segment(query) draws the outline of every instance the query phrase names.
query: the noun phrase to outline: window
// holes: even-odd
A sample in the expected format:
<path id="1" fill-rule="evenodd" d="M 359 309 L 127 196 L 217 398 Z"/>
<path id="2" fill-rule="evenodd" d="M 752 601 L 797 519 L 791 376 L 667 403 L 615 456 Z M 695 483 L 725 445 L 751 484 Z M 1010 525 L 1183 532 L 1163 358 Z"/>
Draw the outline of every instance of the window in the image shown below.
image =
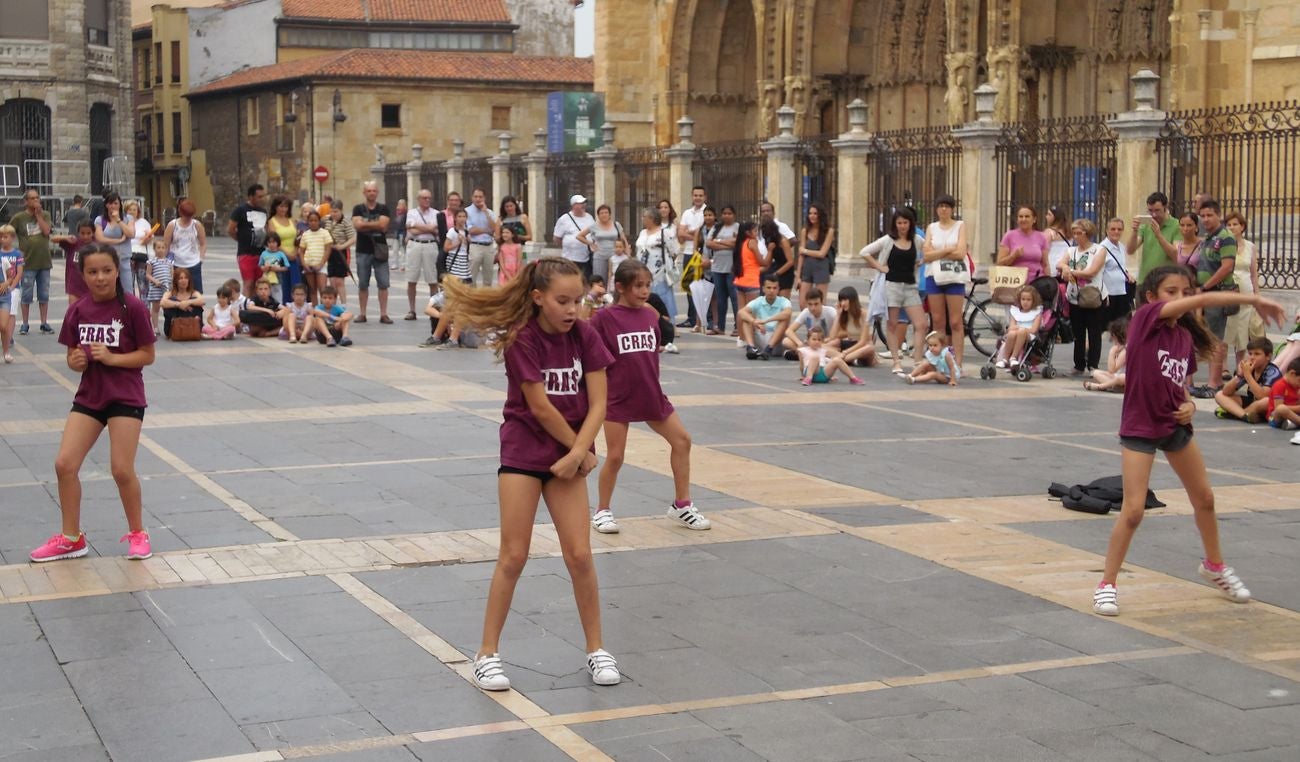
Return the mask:
<path id="1" fill-rule="evenodd" d="M 496 131 L 504 131 L 510 129 L 511 106 L 493 106 L 491 114 L 491 130 Z"/>
<path id="2" fill-rule="evenodd" d="M 154 84 L 162 84 L 162 70 L 163 58 L 161 41 L 154 44 L 154 65 L 153 80 Z"/>
<path id="3" fill-rule="evenodd" d="M 277 151 L 293 151 L 295 146 L 294 122 L 285 118 L 292 113 L 293 102 L 292 95 L 286 94 L 276 94 L 276 133 Z"/>
<path id="4" fill-rule="evenodd" d="M 5 38 L 32 39 L 49 39 L 49 0 L 4 0 L 0 5 L 0 27 Z"/>
<path id="5" fill-rule="evenodd" d="M 40 101 L 32 99 L 11 99 L 0 105 L 0 164 L 22 165 L 28 159 L 45 160 L 51 158 L 51 109 Z M 24 178 L 28 184 L 52 187 L 52 179 L 49 174 L 48 165 L 37 165 L 32 172 L 24 172 Z"/>
<path id="6" fill-rule="evenodd" d="M 162 155 L 165 150 L 163 117 L 161 113 L 154 114 L 155 132 L 155 155 Z"/>
<path id="7" fill-rule="evenodd" d="M 400 104 L 381 104 L 381 128 L 388 129 L 401 129 Z"/>
<path id="8" fill-rule="evenodd" d="M 177 84 L 181 82 L 181 50 L 179 41 L 172 41 L 170 44 L 171 63 L 170 76 L 170 83 Z"/>
<path id="9" fill-rule="evenodd" d="M 109 45 L 109 0 L 85 0 L 85 17 L 86 39 L 88 43 L 105 46 Z"/>
<path id="10" fill-rule="evenodd" d="M 173 154 L 182 154 L 182 114 L 178 111 L 171 112 L 172 136 L 171 145 Z"/>
<path id="11" fill-rule="evenodd" d="M 150 83 L 152 58 L 150 48 L 146 46 L 141 48 L 140 55 L 141 65 L 138 82 L 138 88 L 142 90 L 149 89 Z"/>
<path id="12" fill-rule="evenodd" d="M 90 158 L 91 191 L 97 193 L 102 191 L 104 184 L 103 171 L 105 162 L 110 156 L 112 152 L 112 109 L 109 104 L 97 103 L 90 108 L 89 115 Z"/>
<path id="13" fill-rule="evenodd" d="M 260 135 L 260 104 L 257 96 L 253 96 L 245 99 L 246 127 L 246 134 L 250 136 Z"/>
<path id="14" fill-rule="evenodd" d="M 144 142 L 146 150 L 153 145 L 152 137 L 153 135 L 153 120 L 151 114 L 144 114 L 141 119 L 141 130 L 144 135 Z"/>

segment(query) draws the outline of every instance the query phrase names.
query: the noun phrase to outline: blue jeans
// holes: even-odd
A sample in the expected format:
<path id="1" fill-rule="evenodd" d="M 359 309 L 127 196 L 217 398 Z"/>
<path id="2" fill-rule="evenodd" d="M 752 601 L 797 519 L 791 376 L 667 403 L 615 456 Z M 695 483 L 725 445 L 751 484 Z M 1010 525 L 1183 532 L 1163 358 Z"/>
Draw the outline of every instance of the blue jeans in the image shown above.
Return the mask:
<path id="1" fill-rule="evenodd" d="M 662 276 L 654 279 L 651 287 L 651 291 L 659 296 L 663 301 L 668 313 L 666 317 L 675 324 L 676 320 L 676 299 L 672 283 L 665 282 Z"/>
<path id="2" fill-rule="evenodd" d="M 708 322 L 709 329 L 725 333 L 726 329 L 728 308 L 728 302 L 730 302 L 733 315 L 738 313 L 740 307 L 739 302 L 739 296 L 734 284 L 734 273 L 713 272 L 709 275 L 714 285 L 714 290 Z"/>
<path id="3" fill-rule="evenodd" d="M 203 293 L 202 278 L 202 261 L 199 264 L 186 268 L 190 274 L 193 289 L 201 294 Z"/>
<path id="4" fill-rule="evenodd" d="M 281 303 L 287 305 L 293 301 L 292 296 L 293 286 L 303 283 L 302 268 L 299 260 L 295 259 L 290 261 L 289 268 L 286 272 L 279 274 L 282 297 Z"/>
<path id="5" fill-rule="evenodd" d="M 41 304 L 47 304 L 49 300 L 49 290 L 51 269 L 30 269 L 24 270 L 21 281 L 21 304 L 30 305 L 33 300 L 33 291 L 35 291 L 36 300 Z M 126 266 L 127 275 L 130 276 L 130 266 L 129 261 Z"/>
<path id="6" fill-rule="evenodd" d="M 375 262 L 372 253 L 360 252 L 356 253 L 358 291 L 365 292 L 369 290 L 372 272 L 379 290 L 384 291 L 388 290 L 390 286 L 389 262 Z"/>

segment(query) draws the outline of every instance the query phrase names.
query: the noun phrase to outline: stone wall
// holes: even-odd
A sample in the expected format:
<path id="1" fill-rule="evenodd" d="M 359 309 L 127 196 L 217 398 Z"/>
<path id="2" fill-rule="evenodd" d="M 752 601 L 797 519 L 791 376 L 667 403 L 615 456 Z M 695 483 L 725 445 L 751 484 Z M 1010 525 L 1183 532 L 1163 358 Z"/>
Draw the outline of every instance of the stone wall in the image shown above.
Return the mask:
<path id="1" fill-rule="evenodd" d="M 281 0 L 255 0 L 244 5 L 216 9 L 198 8 L 189 10 L 189 35 L 185 44 L 188 48 L 189 87 L 197 87 L 230 74 L 237 70 L 276 63 L 276 29 L 271 20 L 281 14 Z"/>
<path id="2" fill-rule="evenodd" d="M 506 0 L 506 5 L 514 23 L 519 26 L 514 39 L 514 50 L 516 54 L 539 56 L 572 56 L 574 52 L 574 29 L 573 8 L 571 0 Z"/>

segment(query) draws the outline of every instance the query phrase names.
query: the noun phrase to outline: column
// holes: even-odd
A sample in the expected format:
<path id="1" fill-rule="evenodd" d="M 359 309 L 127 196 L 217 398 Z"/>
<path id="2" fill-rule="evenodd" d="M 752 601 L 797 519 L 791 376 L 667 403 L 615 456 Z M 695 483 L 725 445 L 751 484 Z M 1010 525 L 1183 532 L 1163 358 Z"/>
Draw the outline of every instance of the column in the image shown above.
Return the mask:
<path id="1" fill-rule="evenodd" d="M 688 116 L 684 116 L 677 121 L 678 142 L 664 151 L 669 163 L 670 184 L 668 197 L 680 203 L 684 199 L 690 199 L 694 183 L 693 163 L 697 152 L 696 145 L 692 142 L 694 121 Z"/>
<path id="2" fill-rule="evenodd" d="M 420 187 L 420 180 L 422 169 L 422 145 L 415 143 L 412 147 L 412 160 L 405 165 L 406 175 L 406 196 L 410 208 L 414 208 Z"/>
<path id="3" fill-rule="evenodd" d="M 1003 127 L 992 119 L 998 98 L 998 89 L 987 83 L 976 89 L 975 96 L 977 120 L 953 131 L 954 138 L 961 144 L 962 152 L 960 199 L 963 220 L 969 226 L 968 239 L 973 257 L 978 262 L 987 263 L 991 252 L 995 252 L 1000 228 L 996 209 L 997 190 L 995 149 Z"/>
<path id="4" fill-rule="evenodd" d="M 525 246 L 526 257 L 530 259 L 542 255 L 544 249 L 551 246 L 551 234 L 555 220 L 547 218 L 546 206 L 547 186 L 545 171 L 547 159 L 546 143 L 547 135 L 545 129 L 539 128 L 533 133 L 534 141 L 534 149 L 524 158 L 528 174 L 528 197 L 525 210 L 529 216 L 533 229 L 534 239 Z"/>
<path id="5" fill-rule="evenodd" d="M 511 164 L 510 147 L 513 136 L 504 132 L 498 135 L 498 154 L 488 159 L 492 176 L 492 197 L 488 202 L 489 207 L 499 208 L 501 199 L 512 194 L 513 190 L 510 186 L 510 168 Z"/>
<path id="6" fill-rule="evenodd" d="M 1157 87 L 1160 77 L 1148 69 L 1142 69 L 1130 78 L 1134 88 L 1134 110 L 1120 113 L 1106 124 L 1116 132 L 1116 211 L 1118 216 L 1130 219 L 1133 214 L 1146 213 L 1146 196 L 1158 188 L 1158 158 L 1156 142 L 1166 121 L 1166 112 L 1157 109 Z M 1137 263 L 1140 259 L 1140 252 L 1129 252 L 1129 263 Z"/>
<path id="7" fill-rule="evenodd" d="M 592 192 L 594 204 L 590 208 L 594 210 L 595 206 L 608 203 L 612 208 L 616 207 L 617 189 L 615 167 L 619 151 L 615 146 L 615 125 L 606 121 L 602 127 L 602 146 L 589 152 L 593 162 L 594 178 L 594 185 Z"/>
<path id="8" fill-rule="evenodd" d="M 777 110 L 778 135 L 760 145 L 767 157 L 767 198 L 773 205 L 777 218 L 798 229 L 796 194 L 797 186 L 795 158 L 799 145 L 798 139 L 794 136 L 795 110 L 786 104 Z"/>
<path id="9" fill-rule="evenodd" d="M 873 135 L 865 130 L 868 118 L 868 106 L 860 97 L 847 106 L 850 130 L 831 142 L 836 152 L 837 170 L 837 198 L 847 201 L 870 198 L 871 188 L 870 168 L 866 165 L 874 149 Z M 875 229 L 870 216 L 852 212 L 855 205 L 841 206 L 849 212 L 840 214 L 836 233 L 837 243 L 837 263 L 848 266 L 849 277 L 860 277 L 864 263 L 857 255 L 858 251 L 875 237 Z M 846 272 L 842 266 L 836 268 L 840 272 Z"/>
<path id="10" fill-rule="evenodd" d="M 462 188 L 463 183 L 464 145 L 464 139 L 456 138 L 453 142 L 453 158 L 443 163 L 443 168 L 446 173 L 446 179 L 448 192 L 457 191 L 464 197 L 468 195 L 468 191 Z"/>

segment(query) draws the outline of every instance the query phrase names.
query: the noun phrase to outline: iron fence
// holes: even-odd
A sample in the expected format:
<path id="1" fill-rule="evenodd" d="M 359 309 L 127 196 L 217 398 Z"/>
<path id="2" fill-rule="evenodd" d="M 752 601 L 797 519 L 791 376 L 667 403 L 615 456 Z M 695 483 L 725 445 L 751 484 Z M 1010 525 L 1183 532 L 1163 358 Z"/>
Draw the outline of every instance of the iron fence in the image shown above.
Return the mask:
<path id="1" fill-rule="evenodd" d="M 1101 226 L 1115 214 L 1116 134 L 1107 124 L 1114 114 L 1099 114 L 1008 125 L 1003 130 L 995 150 L 997 166 L 997 214 L 1004 222 L 1002 230 L 986 231 L 985 251 L 993 251 L 1003 232 L 1014 227 L 1017 208 L 1026 205 L 1035 208 L 1042 223 L 1047 208 L 1056 206 L 1070 219 L 1089 219 Z"/>
<path id="2" fill-rule="evenodd" d="M 739 220 L 757 220 L 759 206 L 767 195 L 767 164 L 766 155 L 755 141 L 746 140 L 701 145 L 692 166 L 694 181 L 705 188 L 711 205 L 719 209 L 725 205 L 734 206 Z"/>
<path id="3" fill-rule="evenodd" d="M 547 209 L 543 218 L 548 224 L 570 209 L 569 200 L 576 193 L 590 198 L 594 188 L 594 168 L 592 160 L 586 151 L 554 153 L 548 156 L 546 167 L 547 189 L 546 199 Z"/>
<path id="4" fill-rule="evenodd" d="M 532 210 L 528 209 L 529 179 L 528 166 L 526 162 L 527 152 L 511 155 L 511 162 L 509 168 L 509 188 L 506 195 L 510 195 L 515 197 L 519 208 L 523 213 L 531 215 Z M 500 200 L 495 207 L 500 208 Z M 533 224 L 537 224 L 537 220 L 532 220 Z"/>
<path id="5" fill-rule="evenodd" d="M 445 208 L 445 200 L 449 191 L 447 187 L 447 177 L 442 161 L 422 161 L 420 175 L 420 189 L 429 189 L 433 198 L 433 205 L 438 208 Z"/>
<path id="6" fill-rule="evenodd" d="M 1205 192 L 1219 201 L 1225 214 L 1235 211 L 1247 218 L 1246 238 L 1256 244 L 1260 286 L 1266 288 L 1300 289 L 1300 179 L 1300 102 L 1289 101 L 1170 113 L 1157 143 L 1159 187 L 1169 194 L 1173 209 L 1186 209 L 1196 193 Z"/>
<path id="7" fill-rule="evenodd" d="M 809 207 L 816 202 L 826 208 L 831 226 L 837 229 L 837 172 L 838 164 L 835 150 L 830 143 L 831 136 L 819 136 L 802 141 L 796 156 L 796 187 L 795 197 L 797 201 L 796 218 L 799 224 L 795 228 L 801 227 Z"/>
<path id="8" fill-rule="evenodd" d="M 405 164 L 398 163 L 396 164 L 386 164 L 384 173 L 383 196 L 382 200 L 391 210 L 396 208 L 396 204 L 399 199 L 406 199 L 407 193 L 407 177 Z"/>
<path id="9" fill-rule="evenodd" d="M 919 227 L 923 229 L 933 218 L 936 198 L 950 194 L 958 203 L 955 213 L 960 217 L 961 149 L 948 127 L 925 127 L 876 133 L 873 140 L 873 149 L 869 160 L 871 196 L 866 212 L 874 217 L 873 224 L 878 235 L 884 234 L 890 217 L 897 208 L 911 207 L 917 214 Z"/>
<path id="10" fill-rule="evenodd" d="M 469 205 L 471 195 L 475 189 L 482 189 L 487 197 L 487 202 L 490 207 L 495 203 L 492 197 L 492 176 L 491 167 L 486 157 L 465 159 L 462 168 L 462 187 L 460 191 L 465 199 L 465 206 Z"/>
<path id="11" fill-rule="evenodd" d="M 669 164 L 662 148 L 651 148 L 626 149 L 620 152 L 615 168 L 616 180 L 616 198 L 613 202 L 615 219 L 621 223 L 626 231 L 636 231 L 642 227 L 640 216 L 641 211 L 648 207 L 653 206 L 661 199 L 669 198 L 670 188 Z"/>

